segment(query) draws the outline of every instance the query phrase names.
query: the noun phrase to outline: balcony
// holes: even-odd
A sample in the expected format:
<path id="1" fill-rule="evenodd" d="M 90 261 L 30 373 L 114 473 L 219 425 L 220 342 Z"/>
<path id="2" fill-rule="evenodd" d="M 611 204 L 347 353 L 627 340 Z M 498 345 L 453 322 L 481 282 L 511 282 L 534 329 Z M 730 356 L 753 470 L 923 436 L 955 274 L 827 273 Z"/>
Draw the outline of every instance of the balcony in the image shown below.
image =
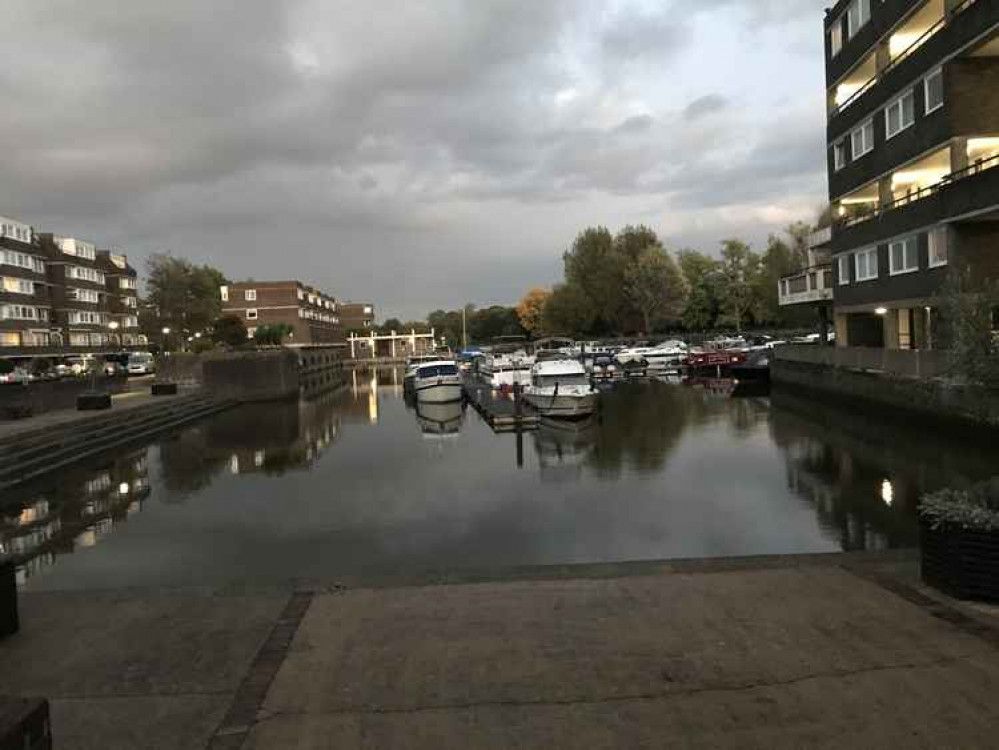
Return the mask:
<path id="1" fill-rule="evenodd" d="M 826 264 L 811 267 L 795 275 L 782 278 L 778 283 L 779 306 L 784 306 L 830 302 L 833 298 L 833 286 L 831 265 Z"/>

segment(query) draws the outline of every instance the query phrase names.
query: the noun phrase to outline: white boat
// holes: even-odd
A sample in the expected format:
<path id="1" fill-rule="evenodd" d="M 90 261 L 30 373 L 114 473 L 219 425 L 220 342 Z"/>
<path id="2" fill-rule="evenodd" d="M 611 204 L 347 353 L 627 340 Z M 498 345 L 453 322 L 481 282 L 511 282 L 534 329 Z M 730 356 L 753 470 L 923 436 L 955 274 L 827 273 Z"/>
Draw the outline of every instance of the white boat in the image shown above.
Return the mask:
<path id="1" fill-rule="evenodd" d="M 646 346 L 624 348 L 616 353 L 615 358 L 620 365 L 647 362 L 646 355 L 653 348 Z"/>
<path id="2" fill-rule="evenodd" d="M 416 372 L 420 365 L 431 362 L 439 361 L 439 355 L 415 355 L 408 358 L 405 363 L 404 382 L 404 388 L 409 391 L 413 389 Z"/>
<path id="3" fill-rule="evenodd" d="M 524 397 L 542 416 L 561 418 L 579 418 L 589 416 L 595 412 L 599 393 L 592 385 L 583 365 L 577 361 L 565 359 L 539 362 L 531 369 L 531 382 L 524 390 Z"/>
<path id="4" fill-rule="evenodd" d="M 456 362 L 447 360 L 439 360 L 430 362 L 422 363 L 418 366 L 413 381 L 413 387 L 418 403 L 442 403 L 461 402 L 463 389 L 463 381 Z"/>
<path id="5" fill-rule="evenodd" d="M 650 369 L 655 370 L 672 370 L 679 369 L 684 363 L 688 355 L 688 349 L 685 343 L 674 339 L 645 350 L 644 357 Z"/>
<path id="6" fill-rule="evenodd" d="M 513 353 L 495 354 L 487 355 L 480 366 L 480 372 L 489 382 L 491 387 L 496 390 L 512 388 L 516 385 L 526 386 L 530 381 L 531 368 L 535 360 L 522 350 Z"/>

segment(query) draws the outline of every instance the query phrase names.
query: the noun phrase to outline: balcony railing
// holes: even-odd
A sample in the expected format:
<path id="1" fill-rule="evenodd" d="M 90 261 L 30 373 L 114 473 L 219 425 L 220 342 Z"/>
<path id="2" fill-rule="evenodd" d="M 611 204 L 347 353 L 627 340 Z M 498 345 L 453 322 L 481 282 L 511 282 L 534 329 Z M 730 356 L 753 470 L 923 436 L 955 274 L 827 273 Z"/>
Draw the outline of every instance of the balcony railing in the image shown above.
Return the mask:
<path id="1" fill-rule="evenodd" d="M 778 294 L 780 306 L 825 302 L 832 300 L 833 296 L 832 270 L 830 265 L 814 266 L 794 275 L 781 278 L 778 284 Z"/>
<path id="2" fill-rule="evenodd" d="M 978 160 L 963 169 L 951 173 L 943 177 L 939 182 L 920 188 L 890 202 L 853 215 L 839 218 L 836 223 L 839 228 L 852 226 L 869 220 L 908 204 L 930 196 L 938 192 L 943 188 L 967 177 L 973 176 L 999 165 L 999 154 L 985 159 Z"/>
<path id="3" fill-rule="evenodd" d="M 928 40 L 945 26 L 957 15 L 976 2 L 976 0 L 964 0 L 938 21 L 900 53 L 891 60 L 883 69 L 879 71 L 845 100 L 832 108 L 830 116 L 834 116 L 844 110 L 858 99 L 871 88 L 883 77 L 906 59 Z"/>

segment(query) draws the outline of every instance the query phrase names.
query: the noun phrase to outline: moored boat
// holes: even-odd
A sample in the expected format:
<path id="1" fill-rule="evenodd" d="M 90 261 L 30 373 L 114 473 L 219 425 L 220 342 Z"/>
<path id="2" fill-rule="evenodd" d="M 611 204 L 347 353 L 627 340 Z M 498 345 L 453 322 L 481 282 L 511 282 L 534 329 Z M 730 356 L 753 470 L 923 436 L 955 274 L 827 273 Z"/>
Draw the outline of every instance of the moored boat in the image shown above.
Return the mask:
<path id="1" fill-rule="evenodd" d="M 599 393 L 592 385 L 583 365 L 577 361 L 565 359 L 540 362 L 534 365 L 531 371 L 531 382 L 524 390 L 524 398 L 543 416 L 557 418 L 581 418 L 589 416 L 595 412 Z"/>
<path id="2" fill-rule="evenodd" d="M 463 394 L 463 381 L 457 365 L 454 361 L 446 360 L 439 360 L 419 364 L 412 383 L 418 403 L 443 403 L 460 402 Z"/>

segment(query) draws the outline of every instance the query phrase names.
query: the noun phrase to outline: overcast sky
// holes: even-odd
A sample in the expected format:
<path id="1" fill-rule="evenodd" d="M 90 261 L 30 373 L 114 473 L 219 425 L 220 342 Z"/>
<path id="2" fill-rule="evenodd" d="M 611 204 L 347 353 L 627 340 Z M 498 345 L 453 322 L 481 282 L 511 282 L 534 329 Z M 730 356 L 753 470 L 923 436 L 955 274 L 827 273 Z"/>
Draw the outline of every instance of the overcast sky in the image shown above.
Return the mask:
<path id="1" fill-rule="evenodd" d="M 140 269 L 151 252 L 166 251 L 218 266 L 231 278 L 299 278 L 344 299 L 373 300 L 383 317 L 421 317 L 434 307 L 515 302 L 527 288 L 561 278 L 561 254 L 585 225 L 649 224 L 674 248 L 692 246 L 713 252 L 726 236 L 743 236 L 760 246 L 769 233 L 795 219 L 813 219 L 825 193 L 822 18 L 829 0 L 120 0 L 2 0 L 4 61 L 0 68 L 0 214 L 127 252 Z"/>

